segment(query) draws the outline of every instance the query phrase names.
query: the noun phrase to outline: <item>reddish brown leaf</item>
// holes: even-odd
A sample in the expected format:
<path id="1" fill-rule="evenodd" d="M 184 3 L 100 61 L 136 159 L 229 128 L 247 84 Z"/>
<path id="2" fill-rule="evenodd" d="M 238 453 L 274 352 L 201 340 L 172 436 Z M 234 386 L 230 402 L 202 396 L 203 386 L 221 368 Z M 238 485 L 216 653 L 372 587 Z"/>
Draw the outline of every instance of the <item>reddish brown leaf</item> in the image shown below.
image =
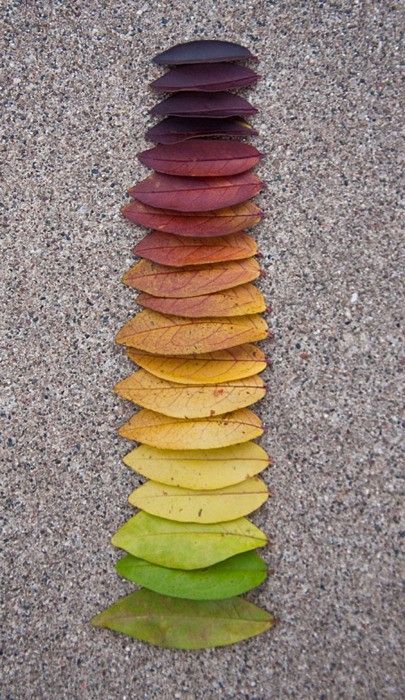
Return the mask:
<path id="1" fill-rule="evenodd" d="M 196 118 L 190 119 L 186 117 L 167 117 L 146 132 L 146 139 L 155 143 L 170 144 L 181 142 L 184 140 L 204 136 L 247 136 L 256 135 L 257 131 L 246 121 L 237 117 L 225 118 Z"/>
<path id="2" fill-rule="evenodd" d="M 199 177 L 226 176 L 238 174 L 251 169 L 257 164 L 262 156 L 254 146 L 236 141 L 195 139 L 174 145 L 167 145 L 161 144 L 143 152 L 138 155 L 139 160 L 148 167 L 158 172 L 171 175 Z"/>
<path id="3" fill-rule="evenodd" d="M 150 310 L 146 310 L 141 312 L 127 322 L 117 334 L 116 342 L 145 352 L 171 356 L 211 352 L 265 339 L 268 334 L 268 328 L 263 318 L 257 315 L 227 318 L 190 319 L 160 314 Z"/>
<path id="4" fill-rule="evenodd" d="M 139 201 L 153 207 L 183 212 L 191 212 L 210 211 L 222 207 L 229 207 L 245 201 L 259 193 L 262 187 L 262 183 L 255 173 L 249 171 L 228 177 L 210 177 L 206 178 L 184 177 L 155 173 L 137 184 L 129 190 L 128 194 Z"/>
<path id="5" fill-rule="evenodd" d="M 196 265 L 249 258 L 255 255 L 257 251 L 257 245 L 253 238 L 242 232 L 224 237 L 215 237 L 203 239 L 199 238 L 185 238 L 168 233 L 157 231 L 153 231 L 145 236 L 134 248 L 134 254 L 158 263 L 176 267 L 180 267 L 188 265 Z"/>
<path id="6" fill-rule="evenodd" d="M 159 65 L 175 65 L 201 63 L 213 63 L 225 61 L 252 60 L 256 61 L 257 59 L 247 48 L 233 42 L 217 40 L 197 40 L 179 44 L 155 56 L 153 60 Z"/>
<path id="7" fill-rule="evenodd" d="M 239 316 L 264 312 L 266 306 L 264 297 L 254 285 L 245 284 L 224 291 L 187 298 L 168 298 L 153 296 L 147 293 L 141 293 L 137 298 L 137 303 L 142 306 L 166 314 L 171 314 L 185 317 L 200 318 L 214 316 L 220 317 Z"/>
<path id="8" fill-rule="evenodd" d="M 194 266 L 179 269 L 162 265 L 146 260 L 142 260 L 129 269 L 123 278 L 123 282 L 132 287 L 156 296 L 162 296 L 166 298 L 183 298 L 209 294 L 217 291 L 234 287 L 256 279 L 260 274 L 260 269 L 255 257 L 243 260 L 218 263 L 207 266 Z"/>
<path id="9" fill-rule="evenodd" d="M 212 92 L 239 88 L 251 85 L 257 81 L 260 76 L 249 68 L 233 63 L 217 63 L 215 64 L 202 64 L 198 66 L 186 65 L 175 67 L 170 70 L 164 75 L 151 83 L 151 87 L 154 91 L 159 92 L 191 91 Z"/>
<path id="10" fill-rule="evenodd" d="M 254 203 L 249 201 L 232 207 L 203 213 L 184 213 L 171 210 L 158 209 L 134 200 L 124 207 L 122 211 L 124 217 L 132 222 L 150 228 L 177 234 L 181 236 L 189 236 L 203 238 L 213 236 L 221 236 L 235 233 L 258 223 L 262 217 L 262 212 Z"/>
<path id="11" fill-rule="evenodd" d="M 245 116 L 255 114 L 258 110 L 254 107 L 244 98 L 238 95 L 223 91 L 224 92 L 208 93 L 190 92 L 185 94 L 181 92 L 176 93 L 168 97 L 153 107 L 150 111 L 151 115 L 161 116 L 200 117 L 218 117 Z"/>

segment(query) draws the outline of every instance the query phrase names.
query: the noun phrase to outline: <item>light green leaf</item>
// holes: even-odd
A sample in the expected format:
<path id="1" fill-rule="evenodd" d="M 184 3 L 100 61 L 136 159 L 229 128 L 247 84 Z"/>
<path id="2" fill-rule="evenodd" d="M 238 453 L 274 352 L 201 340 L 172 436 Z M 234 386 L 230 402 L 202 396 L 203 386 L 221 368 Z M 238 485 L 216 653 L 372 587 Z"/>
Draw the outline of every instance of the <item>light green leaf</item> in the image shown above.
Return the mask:
<path id="1" fill-rule="evenodd" d="M 275 621 L 272 615 L 243 599 L 236 597 L 220 601 L 202 601 L 188 600 L 163 596 L 145 588 L 127 595 L 93 618 L 92 624 L 98 627 L 105 627 L 162 647 L 184 649 L 197 649 L 224 646 L 246 639 L 270 629 Z"/>
<path id="2" fill-rule="evenodd" d="M 116 565 L 117 572 L 125 578 L 149 589 L 162 594 L 180 598 L 199 600 L 219 600 L 235 596 L 245 592 L 259 585 L 265 580 L 267 574 L 266 563 L 254 552 L 244 552 L 207 568 L 188 571 L 173 569 L 156 565 L 128 554 L 120 559 Z"/>
<path id="3" fill-rule="evenodd" d="M 245 517 L 224 523 L 214 524 L 182 523 L 171 521 L 142 512 L 140 512 L 124 524 L 113 536 L 111 543 L 133 555 L 162 566 L 187 570 L 203 568 L 242 552 L 252 550 L 265 545 L 267 541 L 266 535 Z"/>

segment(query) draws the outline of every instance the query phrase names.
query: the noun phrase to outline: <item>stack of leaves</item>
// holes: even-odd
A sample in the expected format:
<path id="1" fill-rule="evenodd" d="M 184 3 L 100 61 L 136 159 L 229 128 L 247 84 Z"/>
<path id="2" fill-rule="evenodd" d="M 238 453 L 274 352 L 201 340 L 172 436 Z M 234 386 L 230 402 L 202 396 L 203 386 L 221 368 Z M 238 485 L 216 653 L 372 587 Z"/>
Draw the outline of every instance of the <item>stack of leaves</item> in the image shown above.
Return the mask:
<path id="1" fill-rule="evenodd" d="M 268 326 L 260 315 L 265 309 L 264 297 L 253 283 L 260 275 L 254 238 L 245 231 L 261 220 L 262 213 L 252 199 L 264 186 L 253 170 L 262 156 L 254 146 L 231 138 L 256 133 L 244 117 L 257 111 L 249 102 L 229 90 L 251 85 L 260 77 L 243 62 L 256 60 L 246 48 L 224 41 L 196 41 L 175 46 L 155 57 L 155 62 L 170 69 L 151 85 L 156 92 L 175 92 L 155 106 L 151 113 L 165 117 L 146 134 L 156 145 L 140 154 L 138 159 L 155 172 L 129 190 L 131 201 L 122 211 L 127 220 L 152 229 L 133 251 L 142 259 L 125 273 L 123 282 L 138 291 L 137 302 L 143 309 L 122 327 L 116 341 L 127 348 L 128 356 L 139 368 L 115 387 L 118 394 L 141 408 L 119 430 L 120 436 L 141 444 L 123 458 L 126 465 L 148 480 L 130 495 L 129 503 L 140 510 L 113 535 L 112 543 L 126 553 L 117 564 L 118 574 L 144 588 L 131 593 L 94 618 L 93 623 L 160 646 L 192 649 L 225 645 L 251 637 L 272 627 L 273 616 L 239 596 L 265 581 L 267 566 L 255 550 L 266 544 L 266 535 L 245 517 L 267 501 L 268 489 L 259 475 L 270 463 L 266 452 L 254 441 L 264 432 L 260 418 L 249 407 L 265 396 L 265 387 L 260 375 L 266 366 L 265 355 L 255 343 L 268 337 Z"/>

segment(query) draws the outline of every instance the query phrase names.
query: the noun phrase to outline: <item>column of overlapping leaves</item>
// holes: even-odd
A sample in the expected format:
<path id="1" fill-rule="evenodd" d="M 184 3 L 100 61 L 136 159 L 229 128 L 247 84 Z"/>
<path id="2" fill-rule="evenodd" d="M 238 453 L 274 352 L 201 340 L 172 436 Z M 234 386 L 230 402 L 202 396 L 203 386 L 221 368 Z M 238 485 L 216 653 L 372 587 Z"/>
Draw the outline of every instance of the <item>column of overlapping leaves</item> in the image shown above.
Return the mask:
<path id="1" fill-rule="evenodd" d="M 133 200 L 123 210 L 126 219 L 153 229 L 134 249 L 141 259 L 124 276 L 125 283 L 141 292 L 136 300 L 143 309 L 118 332 L 117 342 L 127 346 L 129 356 L 140 368 L 116 386 L 118 394 L 142 407 L 119 431 L 122 437 L 142 443 L 123 458 L 126 465 L 149 479 L 129 496 L 130 503 L 140 510 L 113 535 L 112 543 L 128 553 L 118 561 L 117 572 L 142 587 L 95 617 L 93 623 L 166 647 L 197 648 L 223 645 L 242 640 L 272 627 L 273 616 L 238 596 L 265 581 L 266 565 L 254 550 L 266 544 L 266 535 L 245 517 L 264 503 L 268 496 L 266 485 L 257 475 L 270 463 L 267 454 L 254 440 L 263 433 L 260 418 L 248 407 L 265 396 L 265 386 L 259 374 L 266 366 L 264 354 L 254 343 L 267 337 L 268 327 L 259 313 L 265 311 L 265 300 L 252 282 L 260 275 L 254 239 L 244 231 L 259 221 L 262 213 L 251 200 L 263 186 L 253 169 L 261 155 L 251 144 L 227 138 L 255 133 L 244 117 L 257 111 L 246 99 L 227 91 L 253 84 L 259 76 L 242 63 L 255 58 L 240 45 L 219 41 L 196 41 L 171 48 L 154 59 L 159 65 L 175 66 L 151 85 L 156 92 L 175 92 L 153 108 L 152 113 L 166 118 L 147 132 L 157 145 L 139 155 L 141 162 L 157 171 L 128 191 Z"/>

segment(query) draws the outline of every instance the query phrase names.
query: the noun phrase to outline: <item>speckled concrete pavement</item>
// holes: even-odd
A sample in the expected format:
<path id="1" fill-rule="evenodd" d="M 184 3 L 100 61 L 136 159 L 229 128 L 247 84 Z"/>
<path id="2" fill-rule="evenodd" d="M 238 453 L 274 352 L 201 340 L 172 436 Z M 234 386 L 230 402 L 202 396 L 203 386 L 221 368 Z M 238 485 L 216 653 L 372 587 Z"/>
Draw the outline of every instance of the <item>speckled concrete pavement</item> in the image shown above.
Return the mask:
<path id="1" fill-rule="evenodd" d="M 398 388 L 402 360 L 400 352 L 399 151 L 399 34 L 402 17 L 397 2 L 267 2 L 263 0 L 179 2 L 68 1 L 40 2 L 2 2 L 5 25 L 5 218 L 2 327 L 3 369 L 2 414 L 6 501 L 4 595 L 5 611 L 2 695 L 3 700 L 35 699 L 260 700 L 381 700 L 404 697 L 400 682 L 399 635 L 399 423 Z M 267 275 L 261 284 L 274 308 L 271 321 L 276 337 L 268 399 L 259 406 L 268 426 L 265 441 L 276 463 L 266 476 L 274 495 L 253 519 L 270 534 L 273 545 L 265 554 L 275 575 L 248 597 L 275 612 L 281 622 L 273 632 L 230 648 L 191 653 L 154 648 L 89 626 L 91 616 L 132 588 L 117 577 L 112 566 L 117 554 L 109 544 L 110 535 L 132 512 L 125 500 L 138 481 L 119 461 L 129 446 L 114 433 L 132 409 L 112 395 L 111 386 L 130 371 L 130 364 L 113 344 L 114 334 L 135 309 L 134 295 L 120 284 L 120 276 L 132 261 L 131 247 L 145 232 L 122 221 L 119 210 L 126 188 L 146 172 L 136 160 L 155 100 L 146 85 L 161 72 L 149 62 L 155 53 L 179 41 L 199 37 L 238 39 L 261 57 L 262 82 L 248 94 L 261 111 L 255 122 L 262 135 L 255 142 L 269 154 L 259 171 L 270 185 L 260 201 L 269 214 L 256 230 Z"/>

